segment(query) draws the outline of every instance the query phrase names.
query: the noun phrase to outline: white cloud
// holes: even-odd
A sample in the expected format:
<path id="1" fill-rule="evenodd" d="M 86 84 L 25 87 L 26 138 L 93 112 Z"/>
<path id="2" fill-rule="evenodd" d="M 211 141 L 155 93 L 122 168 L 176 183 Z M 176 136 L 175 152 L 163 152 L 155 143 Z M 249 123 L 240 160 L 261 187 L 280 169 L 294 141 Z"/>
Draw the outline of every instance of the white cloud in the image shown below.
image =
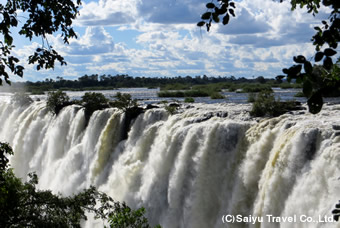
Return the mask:
<path id="1" fill-rule="evenodd" d="M 227 26 L 219 26 L 219 28 L 218 32 L 220 32 L 226 34 L 239 34 L 237 35 L 246 34 L 263 33 L 267 32 L 271 28 L 267 22 L 261 18 L 258 18 L 250 12 L 246 8 L 242 8 L 242 10 L 238 11 L 236 11 L 237 15 L 236 19 L 232 18 L 230 22 Z"/>
<path id="2" fill-rule="evenodd" d="M 310 58 L 314 52 L 310 39 L 313 34 L 313 26 L 319 22 L 326 14 L 327 10 L 321 8 L 321 16 L 315 18 L 308 14 L 302 8 L 291 13 L 289 1 L 281 3 L 270 0 L 244 0 L 236 3 L 236 18 L 232 18 L 229 24 L 225 26 L 214 24 L 211 31 L 207 33 L 204 29 L 200 30 L 196 25 L 200 18 L 200 14 L 205 13 L 205 0 L 165 0 L 161 2 L 153 0 L 100 0 L 84 4 L 76 24 L 86 28 L 85 34 L 79 36 L 79 40 L 71 40 L 70 45 L 65 45 L 60 38 L 48 37 L 54 47 L 64 55 L 69 64 L 66 68 L 57 68 L 53 75 L 60 74 L 79 76 L 93 73 L 104 74 L 127 73 L 134 76 L 166 76 L 207 74 L 208 75 L 228 75 L 242 76 L 263 75 L 268 77 L 280 74 L 283 67 L 291 66 L 293 55 L 303 54 Z M 127 36 L 129 42 L 122 38 L 118 41 L 114 42 L 117 30 L 122 33 L 129 30 L 137 31 L 132 38 Z M 29 46 L 22 50 L 22 56 L 29 51 Z M 130 42 L 135 42 L 132 47 Z"/>
<path id="3" fill-rule="evenodd" d="M 113 25 L 126 24 L 134 22 L 136 17 L 137 11 L 136 7 L 138 0 L 123 0 L 125 1 L 117 0 L 100 0 L 97 2 L 93 1 L 87 4 L 83 2 L 83 6 L 80 12 L 80 17 L 76 20 L 76 24 L 82 26 L 108 26 Z"/>

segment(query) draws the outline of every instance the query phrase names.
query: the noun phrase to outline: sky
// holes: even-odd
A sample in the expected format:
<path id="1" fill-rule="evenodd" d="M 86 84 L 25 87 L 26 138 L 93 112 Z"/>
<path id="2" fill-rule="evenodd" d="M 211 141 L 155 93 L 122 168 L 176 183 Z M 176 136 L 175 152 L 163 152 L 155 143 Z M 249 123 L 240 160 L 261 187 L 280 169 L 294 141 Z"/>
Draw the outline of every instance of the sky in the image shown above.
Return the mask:
<path id="1" fill-rule="evenodd" d="M 301 54 L 309 58 L 313 57 L 314 49 L 310 41 L 314 33 L 313 27 L 320 25 L 321 19 L 327 18 L 327 9 L 321 9 L 319 14 L 315 18 L 310 14 L 306 13 L 306 9 L 298 9 L 292 12 L 288 1 L 281 3 L 271 0 L 248 0 L 236 1 L 236 17 L 231 19 L 228 25 L 214 24 L 210 32 L 195 26 L 200 20 L 200 15 L 206 11 L 205 5 L 210 0 L 101 0 L 97 1 L 85 0 L 82 4 L 78 18 L 74 22 L 74 27 L 79 39 L 71 39 L 69 45 L 64 44 L 58 33 L 48 36 L 48 42 L 64 57 L 68 64 L 62 67 L 57 64 L 54 70 L 44 70 L 36 71 L 34 66 L 27 64 L 28 56 L 33 53 L 34 49 L 42 45 L 41 39 L 28 40 L 13 33 L 16 47 L 13 53 L 22 60 L 21 64 L 25 67 L 24 79 L 14 76 L 12 80 L 32 81 L 43 80 L 47 78 L 56 79 L 57 76 L 72 80 L 84 75 L 98 74 L 103 75 L 127 74 L 131 76 L 159 77 L 192 76 L 200 75 L 217 76 L 230 76 L 251 78 L 259 76 L 270 78 L 283 73 L 281 69 L 293 65 L 292 57 Z"/>

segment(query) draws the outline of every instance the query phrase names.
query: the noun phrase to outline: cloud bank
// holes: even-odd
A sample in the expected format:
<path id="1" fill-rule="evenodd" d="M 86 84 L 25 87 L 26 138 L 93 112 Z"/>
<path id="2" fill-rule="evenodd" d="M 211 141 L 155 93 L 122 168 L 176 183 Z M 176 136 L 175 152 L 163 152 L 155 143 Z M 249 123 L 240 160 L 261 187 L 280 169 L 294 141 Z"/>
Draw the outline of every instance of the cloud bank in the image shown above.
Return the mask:
<path id="1" fill-rule="evenodd" d="M 231 19 L 227 26 L 214 24 L 209 34 L 203 29 L 198 28 L 196 24 L 200 19 L 200 15 L 205 12 L 205 0 L 165 0 L 161 2 L 154 0 L 100 0 L 98 1 L 85 1 L 80 12 L 80 16 L 75 22 L 75 30 L 79 32 L 77 40 L 71 40 L 70 45 L 63 44 L 58 35 L 48 38 L 54 47 L 62 53 L 68 62 L 68 67 L 58 67 L 53 71 L 36 73 L 32 68 L 28 67 L 29 76 L 38 80 L 47 77 L 65 76 L 73 78 L 79 77 L 85 74 L 109 74 L 126 73 L 133 76 L 157 76 L 200 75 L 248 77 L 259 75 L 267 77 L 274 77 L 281 73 L 281 69 L 291 65 L 293 56 L 301 54 L 312 56 L 314 52 L 310 39 L 314 33 L 313 28 L 323 18 L 327 15 L 327 9 L 321 9 L 319 15 L 315 18 L 311 15 L 307 14 L 305 9 L 298 9 L 292 13 L 288 1 L 281 3 L 270 0 L 249 0 L 237 1 L 236 17 Z M 21 46 L 22 52 L 18 51 L 19 55 L 26 56 L 30 46 Z"/>

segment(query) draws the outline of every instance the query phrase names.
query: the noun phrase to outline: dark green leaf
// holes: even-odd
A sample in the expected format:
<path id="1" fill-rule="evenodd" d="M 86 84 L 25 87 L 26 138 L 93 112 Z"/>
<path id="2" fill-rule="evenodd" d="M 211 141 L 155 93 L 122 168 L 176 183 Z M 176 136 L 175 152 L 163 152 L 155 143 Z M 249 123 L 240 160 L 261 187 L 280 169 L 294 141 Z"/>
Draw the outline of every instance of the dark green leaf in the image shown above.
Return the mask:
<path id="1" fill-rule="evenodd" d="M 217 13 L 213 13 L 213 15 L 212 13 L 213 19 L 215 23 L 219 23 L 220 19 L 219 20 L 219 15 Z"/>
<path id="2" fill-rule="evenodd" d="M 204 13 L 201 17 L 201 19 L 205 20 L 210 19 L 212 13 L 211 12 L 208 12 Z"/>
<path id="3" fill-rule="evenodd" d="M 303 64 L 306 60 L 306 58 L 304 56 L 300 55 L 298 56 L 296 57 L 295 55 L 293 59 L 296 63 L 300 63 Z"/>
<path id="4" fill-rule="evenodd" d="M 9 34 L 5 34 L 4 36 L 5 40 L 5 43 L 10 46 L 11 44 L 12 46 L 13 39 Z"/>
<path id="5" fill-rule="evenodd" d="M 316 114 L 321 111 L 323 104 L 323 99 L 320 92 L 316 92 L 308 99 L 307 103 L 309 108 L 309 112 L 313 113 L 311 114 Z"/>
<path id="6" fill-rule="evenodd" d="M 229 5 L 234 8 L 236 8 L 235 3 L 234 2 L 230 2 Z"/>
<path id="7" fill-rule="evenodd" d="M 304 79 L 306 74 L 304 73 L 302 75 L 301 73 L 298 77 L 297 76 L 296 83 L 300 84 L 303 83 Z"/>
<path id="8" fill-rule="evenodd" d="M 225 5 L 227 4 L 223 4 L 219 10 L 218 11 L 219 14 L 221 15 L 225 14 L 228 10 L 227 6 Z"/>
<path id="9" fill-rule="evenodd" d="M 303 84 L 303 93 L 307 98 L 311 97 L 313 90 L 313 86 L 311 82 L 312 81 L 306 80 Z"/>
<path id="10" fill-rule="evenodd" d="M 206 6 L 207 8 L 211 9 L 215 8 L 215 4 L 213 3 L 207 3 Z"/>
<path id="11" fill-rule="evenodd" d="M 7 78 L 5 76 L 5 80 L 8 85 L 11 85 L 11 81 Z"/>
<path id="12" fill-rule="evenodd" d="M 319 27 L 314 27 L 314 29 L 320 32 L 322 32 L 321 28 Z"/>
<path id="13" fill-rule="evenodd" d="M 300 73 L 302 69 L 302 65 L 293 65 L 293 66 L 289 68 L 289 73 L 293 75 L 297 75 L 296 76 Z"/>
<path id="14" fill-rule="evenodd" d="M 234 17 L 235 17 L 235 14 L 233 9 L 229 9 L 229 13 Z"/>
<path id="15" fill-rule="evenodd" d="M 279 75 L 277 76 L 276 77 L 277 80 L 281 80 L 286 76 L 282 75 Z"/>
<path id="16" fill-rule="evenodd" d="M 282 71 L 284 72 L 282 73 L 289 74 L 289 70 L 286 68 L 285 67 Z"/>
<path id="17" fill-rule="evenodd" d="M 222 20 L 223 25 L 225 25 L 229 23 L 230 16 L 228 15 L 230 14 L 226 14 L 223 18 L 223 22 Z"/>
<path id="18" fill-rule="evenodd" d="M 304 65 L 304 69 L 307 74 L 311 74 L 313 70 L 312 64 L 308 61 L 305 61 Z"/>
<path id="19" fill-rule="evenodd" d="M 330 70 L 332 69 L 333 63 L 331 58 L 327 56 L 324 60 L 323 65 L 325 69 Z"/>
<path id="20" fill-rule="evenodd" d="M 331 43 L 330 46 L 331 48 L 336 49 L 338 45 L 335 41 L 334 43 Z"/>
<path id="21" fill-rule="evenodd" d="M 317 62 L 321 61 L 324 56 L 324 53 L 322 52 L 317 52 L 315 55 L 315 61 Z"/>
<path id="22" fill-rule="evenodd" d="M 328 48 L 324 50 L 325 57 L 326 56 L 332 56 L 336 54 L 337 52 L 331 48 Z"/>
<path id="23" fill-rule="evenodd" d="M 199 23 L 198 21 L 197 26 L 201 27 L 205 25 L 205 22 L 203 21 L 200 22 Z"/>

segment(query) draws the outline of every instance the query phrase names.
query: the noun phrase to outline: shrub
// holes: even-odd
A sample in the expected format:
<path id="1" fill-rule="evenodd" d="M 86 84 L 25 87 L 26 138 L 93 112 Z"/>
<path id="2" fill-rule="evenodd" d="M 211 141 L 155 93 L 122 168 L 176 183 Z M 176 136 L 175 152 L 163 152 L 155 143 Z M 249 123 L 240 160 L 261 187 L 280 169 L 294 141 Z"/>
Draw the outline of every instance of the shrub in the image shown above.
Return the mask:
<path id="1" fill-rule="evenodd" d="M 124 125 L 122 133 L 123 139 L 126 139 L 128 136 L 128 132 L 130 129 L 131 124 L 134 119 L 138 117 L 138 115 L 142 113 L 144 111 L 143 108 L 139 107 L 136 99 L 132 99 L 130 94 L 121 94 L 119 91 L 115 96 L 115 100 L 110 102 L 110 105 L 119 109 L 123 110 L 125 113 Z"/>
<path id="2" fill-rule="evenodd" d="M 195 102 L 194 98 L 190 97 L 186 97 L 184 100 L 185 103 L 194 103 Z"/>
<path id="3" fill-rule="evenodd" d="M 254 93 L 264 91 L 273 92 L 273 91 L 270 85 L 262 84 L 246 84 L 242 86 L 242 90 L 239 92 L 246 93 Z"/>
<path id="4" fill-rule="evenodd" d="M 231 85 L 228 89 L 229 92 L 235 92 L 237 89 L 236 85 Z"/>
<path id="5" fill-rule="evenodd" d="M 159 92 L 158 95 L 160 97 L 208 97 L 209 95 L 209 93 L 205 91 L 199 90 L 191 90 L 187 91 L 173 91 L 175 92 L 165 91 Z"/>
<path id="6" fill-rule="evenodd" d="M 249 93 L 248 96 L 248 102 L 250 103 L 254 103 L 255 102 L 256 94 L 254 93 Z"/>
<path id="7" fill-rule="evenodd" d="M 161 87 L 161 90 L 190 90 L 191 86 L 190 88 L 190 85 L 178 83 L 174 83 L 176 84 L 166 84 L 166 85 Z"/>
<path id="8" fill-rule="evenodd" d="M 165 105 L 164 107 L 167 112 L 171 115 L 176 114 L 178 107 L 176 106 Z"/>
<path id="9" fill-rule="evenodd" d="M 107 221 L 110 227 L 138 227 L 149 228 L 150 226 L 146 217 L 144 216 L 145 212 L 144 208 L 134 210 L 125 204 L 114 200 L 109 196 L 97 190 L 92 186 L 79 192 L 75 195 L 64 197 L 59 194 L 54 194 L 49 190 L 37 190 L 38 180 L 37 174 L 29 174 L 29 181 L 24 183 L 21 179 L 16 177 L 13 171 L 10 167 L 8 156 L 13 154 L 12 148 L 6 143 L 0 143 L 0 227 L 81 227 L 82 222 L 87 219 L 87 215 L 90 213 L 94 214 L 95 218 Z"/>
<path id="10" fill-rule="evenodd" d="M 210 98 L 213 99 L 224 99 L 225 98 L 221 93 L 217 92 L 212 92 L 214 93 L 210 94 Z"/>
<path id="11" fill-rule="evenodd" d="M 138 104 L 136 99 L 132 99 L 130 94 L 121 94 L 119 91 L 115 96 L 115 101 L 110 102 L 110 105 L 113 107 L 115 107 L 124 111 L 125 112 L 129 109 L 135 108 L 138 107 Z"/>
<path id="12" fill-rule="evenodd" d="M 63 92 L 60 90 L 59 90 L 55 92 L 50 92 L 48 93 L 47 102 L 47 109 L 51 112 L 57 115 L 61 110 L 64 107 L 71 104 L 69 96 L 64 92 Z"/>
<path id="13" fill-rule="evenodd" d="M 102 93 L 88 92 L 83 95 L 82 97 L 82 101 L 81 99 L 82 105 L 85 109 L 85 116 L 87 119 L 88 120 L 91 116 L 93 112 L 97 110 L 101 110 L 109 107 L 108 104 L 108 100 Z"/>
<path id="14" fill-rule="evenodd" d="M 290 83 L 282 83 L 278 86 L 282 89 L 286 89 L 295 88 L 302 88 L 302 85 L 300 84 L 294 83 L 296 84 Z"/>
<path id="15" fill-rule="evenodd" d="M 299 104 L 294 101 L 280 102 L 282 101 L 276 101 L 273 93 L 268 91 L 263 91 L 259 93 L 258 93 L 253 104 L 252 109 L 250 112 L 251 117 L 252 116 L 259 117 L 267 116 L 271 117 L 275 117 L 283 114 L 288 111 L 292 110 L 296 110 L 300 109 L 296 106 Z"/>
<path id="16" fill-rule="evenodd" d="M 305 97 L 304 93 L 300 91 L 301 92 L 297 92 L 294 96 L 295 97 Z"/>

